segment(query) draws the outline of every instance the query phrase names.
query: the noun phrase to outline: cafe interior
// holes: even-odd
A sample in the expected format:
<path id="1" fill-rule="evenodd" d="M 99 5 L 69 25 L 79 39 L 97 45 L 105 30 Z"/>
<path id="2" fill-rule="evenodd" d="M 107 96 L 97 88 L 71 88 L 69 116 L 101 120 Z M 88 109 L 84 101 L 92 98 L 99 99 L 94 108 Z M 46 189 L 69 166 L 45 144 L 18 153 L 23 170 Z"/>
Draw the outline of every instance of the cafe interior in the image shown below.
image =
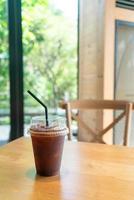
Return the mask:
<path id="1" fill-rule="evenodd" d="M 0 0 L 0 7 L 0 120 L 0 200 L 103 200 L 132 200 L 134 195 L 134 119 L 133 115 L 134 105 L 134 27 L 134 0 L 128 0 L 35 0 Z"/>

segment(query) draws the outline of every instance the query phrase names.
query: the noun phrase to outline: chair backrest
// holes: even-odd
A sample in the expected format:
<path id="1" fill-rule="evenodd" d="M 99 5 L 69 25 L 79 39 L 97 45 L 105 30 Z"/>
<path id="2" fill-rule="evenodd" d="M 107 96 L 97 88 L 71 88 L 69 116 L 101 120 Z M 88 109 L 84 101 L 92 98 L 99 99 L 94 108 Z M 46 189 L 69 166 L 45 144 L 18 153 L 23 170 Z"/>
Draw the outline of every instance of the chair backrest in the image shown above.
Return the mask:
<path id="1" fill-rule="evenodd" d="M 67 125 L 69 130 L 68 139 L 69 140 L 71 140 L 72 132 L 71 127 L 71 123 L 72 119 L 76 120 L 81 126 L 92 134 L 93 138 L 92 142 L 96 141 L 100 143 L 105 143 L 103 140 L 103 135 L 108 131 L 114 127 L 124 116 L 125 118 L 125 123 L 123 141 L 123 145 L 128 145 L 130 132 L 131 122 L 132 115 L 133 103 L 127 101 L 113 100 L 75 100 L 73 101 L 65 102 L 61 102 L 60 105 L 60 107 L 66 110 Z M 114 115 L 114 119 L 107 127 L 100 131 L 96 133 L 96 131 L 91 128 L 79 117 L 78 112 L 77 114 L 72 112 L 73 109 L 82 110 L 98 109 L 101 110 L 110 110 L 114 111 L 118 110 L 122 111 L 117 117 L 115 116 Z"/>

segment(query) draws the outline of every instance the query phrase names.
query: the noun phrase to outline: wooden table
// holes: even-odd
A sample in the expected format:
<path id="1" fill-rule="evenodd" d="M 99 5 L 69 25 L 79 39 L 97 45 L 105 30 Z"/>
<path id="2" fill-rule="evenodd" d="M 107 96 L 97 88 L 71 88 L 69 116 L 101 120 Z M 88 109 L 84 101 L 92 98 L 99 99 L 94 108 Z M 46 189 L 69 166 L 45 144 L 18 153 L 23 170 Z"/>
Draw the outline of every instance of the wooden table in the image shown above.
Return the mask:
<path id="1" fill-rule="evenodd" d="M 66 142 L 64 150 L 61 173 L 59 176 L 48 178 L 36 176 L 34 165 L 31 142 L 29 138 L 22 138 L 3 146 L 5 147 L 0 148 L 0 200 L 70 200 L 134 200 L 134 149 L 125 147 L 111 146 L 100 144 L 94 144 L 78 142 L 79 143 Z"/>

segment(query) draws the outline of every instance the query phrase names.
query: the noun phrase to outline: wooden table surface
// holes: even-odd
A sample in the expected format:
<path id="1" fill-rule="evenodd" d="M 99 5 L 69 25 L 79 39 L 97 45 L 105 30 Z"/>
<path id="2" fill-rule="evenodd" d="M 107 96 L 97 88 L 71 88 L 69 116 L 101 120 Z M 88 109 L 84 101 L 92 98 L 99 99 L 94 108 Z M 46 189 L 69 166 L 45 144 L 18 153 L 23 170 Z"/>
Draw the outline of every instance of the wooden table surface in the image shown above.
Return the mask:
<path id="1" fill-rule="evenodd" d="M 0 148 L 0 200 L 70 200 L 134 200 L 134 149 L 125 147 L 111 146 L 100 144 L 94 144 L 78 142 L 75 143 L 71 142 L 66 142 L 64 152 L 61 171 L 60 176 L 57 176 L 48 178 L 36 176 L 33 157 L 31 142 L 30 138 L 21 138 L 4 146 Z"/>

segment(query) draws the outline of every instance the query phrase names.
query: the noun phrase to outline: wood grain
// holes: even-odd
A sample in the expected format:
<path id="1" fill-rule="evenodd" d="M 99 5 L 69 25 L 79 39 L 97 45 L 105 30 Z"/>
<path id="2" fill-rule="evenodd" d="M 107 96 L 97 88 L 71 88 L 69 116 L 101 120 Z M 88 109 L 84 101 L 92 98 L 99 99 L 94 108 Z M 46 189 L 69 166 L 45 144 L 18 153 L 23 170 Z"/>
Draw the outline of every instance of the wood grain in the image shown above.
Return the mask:
<path id="1" fill-rule="evenodd" d="M 0 149 L 0 199 L 7 200 L 52 200 L 101 200 L 129 200 L 133 199 L 134 177 L 134 149 L 125 147 L 102 145 L 104 144 L 93 144 L 80 142 L 76 143 L 70 142 L 66 142 L 64 152 L 61 171 L 60 176 L 57 176 L 49 178 L 43 178 L 35 175 L 34 162 L 33 158 L 31 142 L 29 138 L 21 138 L 5 146 Z"/>

